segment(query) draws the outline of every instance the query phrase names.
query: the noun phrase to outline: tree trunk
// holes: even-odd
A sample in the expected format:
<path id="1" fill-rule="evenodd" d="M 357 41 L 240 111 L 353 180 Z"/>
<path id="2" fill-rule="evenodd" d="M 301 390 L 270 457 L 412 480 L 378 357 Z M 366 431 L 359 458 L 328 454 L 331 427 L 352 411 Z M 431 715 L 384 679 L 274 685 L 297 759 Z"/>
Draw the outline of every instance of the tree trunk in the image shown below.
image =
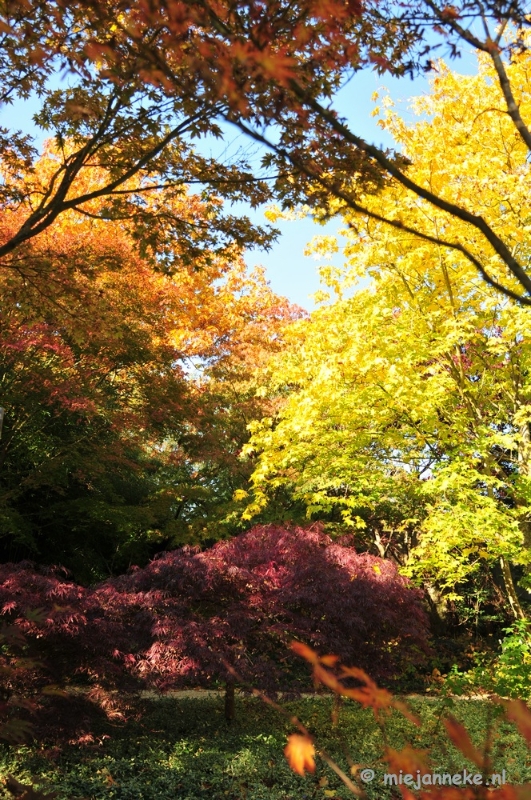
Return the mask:
<path id="1" fill-rule="evenodd" d="M 520 436 L 517 455 L 519 472 L 522 476 L 531 477 L 531 428 L 529 422 L 525 422 L 520 428 Z M 525 620 L 526 616 L 520 604 L 513 580 L 510 565 L 505 556 L 500 556 L 500 564 L 506 593 L 514 618 Z M 519 520 L 519 527 L 523 536 L 524 546 L 527 550 L 531 544 L 531 521 L 528 514 Z M 515 495 L 514 501 L 517 508 L 528 503 Z M 493 496 L 492 487 L 489 487 L 489 496 Z"/>
<path id="2" fill-rule="evenodd" d="M 531 431 L 530 424 L 527 422 L 520 427 L 520 439 L 518 449 L 518 465 L 520 474 L 531 479 Z M 527 515 L 520 521 L 520 528 L 522 532 L 524 541 L 524 545 L 527 549 L 531 548 L 531 518 Z M 527 505 L 527 501 L 523 498 L 515 497 L 516 506 Z"/>
<path id="3" fill-rule="evenodd" d="M 448 627 L 446 618 L 448 613 L 448 604 L 444 597 L 438 589 L 431 584 L 425 584 L 426 598 L 429 610 L 430 626 L 432 630 L 435 634 L 441 635 L 445 633 Z"/>
<path id="4" fill-rule="evenodd" d="M 501 555 L 500 560 L 501 568 L 505 586 L 507 596 L 513 613 L 516 619 L 526 619 L 526 615 L 520 605 L 516 592 L 511 572 L 510 566 L 506 559 Z"/>
<path id="5" fill-rule="evenodd" d="M 235 718 L 235 687 L 234 682 L 228 680 L 226 683 L 225 692 L 225 719 L 230 722 Z"/>

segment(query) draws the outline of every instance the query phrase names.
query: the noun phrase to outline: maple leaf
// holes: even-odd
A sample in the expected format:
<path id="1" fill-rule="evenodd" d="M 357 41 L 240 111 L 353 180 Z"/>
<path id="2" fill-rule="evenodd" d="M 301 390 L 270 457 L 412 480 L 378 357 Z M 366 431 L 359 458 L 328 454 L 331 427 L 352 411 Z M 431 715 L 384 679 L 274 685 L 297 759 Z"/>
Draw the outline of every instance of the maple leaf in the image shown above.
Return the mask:
<path id="1" fill-rule="evenodd" d="M 456 19 L 460 17 L 460 13 L 459 9 L 454 6 L 447 5 L 441 10 L 440 15 L 443 19 L 448 20 L 452 20 Z"/>
<path id="2" fill-rule="evenodd" d="M 278 52 L 269 50 L 254 53 L 254 60 L 264 71 L 270 77 L 277 81 L 283 86 L 296 75 L 295 71 L 296 63 L 292 57 L 282 52 Z"/>
<path id="3" fill-rule="evenodd" d="M 426 754 L 422 751 L 415 749 L 408 745 L 399 751 L 389 748 L 386 751 L 386 758 L 389 763 L 397 773 L 400 769 L 405 773 L 414 774 L 418 772 L 423 773 L 427 770 Z"/>
<path id="4" fill-rule="evenodd" d="M 303 643 L 294 641 L 290 646 L 292 651 L 312 664 L 319 664 L 319 657 L 314 650 Z"/>
<path id="5" fill-rule="evenodd" d="M 353 16 L 360 17 L 362 16 L 363 8 L 363 0 L 346 0 L 346 3 L 348 10 Z"/>
<path id="6" fill-rule="evenodd" d="M 463 754 L 467 758 L 481 768 L 483 767 L 483 758 L 480 752 L 475 748 L 465 727 L 452 716 L 450 714 L 444 721 L 445 727 L 452 742 Z"/>
<path id="7" fill-rule="evenodd" d="M 315 749 L 312 740 L 307 736 L 299 734 L 291 734 L 288 738 L 288 742 L 285 748 L 284 753 L 291 769 L 299 775 L 304 776 L 306 770 L 313 773 L 315 770 Z"/>

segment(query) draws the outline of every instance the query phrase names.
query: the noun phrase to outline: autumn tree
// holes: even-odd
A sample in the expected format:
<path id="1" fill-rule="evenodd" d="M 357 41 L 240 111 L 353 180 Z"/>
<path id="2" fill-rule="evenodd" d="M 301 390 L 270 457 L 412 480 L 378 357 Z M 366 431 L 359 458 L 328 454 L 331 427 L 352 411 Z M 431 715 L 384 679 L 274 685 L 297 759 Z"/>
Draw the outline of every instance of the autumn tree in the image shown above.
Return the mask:
<path id="1" fill-rule="evenodd" d="M 16 678 L 22 691 L 51 680 L 63 689 L 79 684 L 92 691 L 94 700 L 104 701 L 112 687 L 128 691 L 145 685 L 163 690 L 193 686 L 211 687 L 232 679 L 231 667 L 244 680 L 270 691 L 299 692 L 307 688 L 307 676 L 290 663 L 288 645 L 293 636 L 325 649 L 333 648 L 349 663 L 365 667 L 388 684 L 413 665 L 422 665 L 429 651 L 427 641 L 428 629 L 419 591 L 409 585 L 391 562 L 356 552 L 347 542 L 334 542 L 316 526 L 309 529 L 260 526 L 205 550 L 188 547 L 161 554 L 143 568 L 136 567 L 91 589 L 77 585 L 62 570 L 37 568 L 27 562 L 0 566 L 0 609 L 13 628 L 26 637 L 39 664 Z"/>
<path id="2" fill-rule="evenodd" d="M 257 527 L 202 552 L 189 548 L 162 554 L 145 568 L 110 580 L 107 585 L 133 603 L 140 599 L 139 612 L 143 610 L 145 593 L 150 593 L 156 623 L 151 632 L 152 641 L 138 662 L 138 670 L 161 688 L 197 683 L 208 685 L 213 676 L 227 677 L 226 664 L 235 668 L 244 679 L 270 689 L 301 690 L 300 676 L 286 668 L 287 647 L 291 638 L 313 642 L 318 648 L 333 649 L 348 663 L 363 665 L 388 682 L 399 676 L 408 663 L 421 664 L 427 654 L 427 619 L 420 603 L 420 593 L 398 575 L 392 562 L 356 553 L 347 540 L 334 542 L 317 525 L 307 529 L 270 525 Z"/>
<path id="3" fill-rule="evenodd" d="M 391 180 L 451 221 L 462 221 L 465 238 L 435 237 L 441 245 L 464 255 L 492 286 L 527 303 L 530 286 L 526 261 L 514 255 L 502 231 L 472 205 L 460 202 L 411 171 L 405 154 L 387 152 L 362 139 L 334 109 L 334 96 L 347 78 L 366 66 L 399 75 L 432 68 L 434 55 L 442 45 L 455 54 L 462 45 L 475 47 L 491 62 L 496 89 L 496 113 L 509 120 L 525 149 L 530 143 L 520 62 L 526 56 L 528 19 L 523 4 L 505 2 L 448 4 L 422 0 L 409 5 L 347 2 L 343 0 L 215 4 L 164 0 L 148 3 L 106 2 L 102 0 L 64 3 L 60 0 L 52 4 L 4 2 L 2 7 L 4 102 L 35 92 L 45 98 L 37 122 L 55 135 L 59 148 L 67 138 L 75 144 L 58 162 L 53 179 L 44 184 L 18 178 L 35 162 L 29 139 L 22 134 L 4 136 L 5 203 L 28 202 L 24 219 L 0 251 L 6 258 L 25 239 L 37 234 L 69 207 L 81 212 L 89 196 L 71 191 L 74 178 L 97 163 L 109 172 L 98 192 L 107 198 L 105 214 L 133 217 L 146 230 L 141 195 L 149 185 L 163 185 L 178 192 L 183 182 L 200 181 L 231 197 L 246 197 L 257 203 L 270 195 L 263 177 L 274 180 L 276 192 L 286 204 L 311 203 L 319 215 L 337 212 L 337 205 L 378 218 L 382 215 L 365 201 Z M 275 168 L 264 175 L 236 162 L 229 166 L 190 152 L 188 138 L 221 134 L 219 119 L 235 126 L 271 150 L 263 165 Z M 71 81 L 67 91 L 52 89 L 51 77 L 63 68 Z M 396 213 L 380 218 L 397 229 L 404 223 Z M 483 243 L 481 259 L 467 244 L 472 237 Z M 240 226 L 242 241 L 247 237 L 245 221 Z"/>
<path id="4" fill-rule="evenodd" d="M 183 229 L 176 231 L 170 221 L 162 241 L 152 242 L 152 251 L 144 254 L 136 238 L 135 224 L 100 218 L 102 199 L 93 199 L 82 216 L 71 210 L 16 251 L 17 271 L 2 272 L 0 388 L 5 415 L 0 450 L 0 472 L 3 555 L 9 559 L 28 557 L 65 564 L 86 580 L 125 568 L 132 559 L 142 562 L 155 547 L 222 535 L 224 518 L 227 533 L 239 526 L 231 519 L 233 493 L 245 483 L 247 471 L 237 456 L 248 436 L 246 424 L 264 411 L 266 405 L 254 397 L 253 371 L 267 353 L 279 349 L 283 325 L 300 313 L 270 291 L 261 272 L 248 272 L 236 240 L 220 254 L 214 242 L 216 198 L 188 194 L 180 198 L 158 189 L 144 196 L 145 212 L 164 206 L 168 219 L 180 218 Z M 55 153 L 52 149 L 39 165 L 40 175 L 54 169 Z M 80 190 L 94 192 L 105 174 L 94 175 Z M 173 275 L 152 265 L 171 258 Z M 12 223 L 14 214 L 3 218 L 4 229 Z"/>
<path id="5" fill-rule="evenodd" d="M 428 208 L 404 189 L 392 183 L 378 197 L 368 201 L 381 217 L 399 213 L 404 228 L 393 230 L 370 215 L 345 215 L 349 227 L 348 266 L 344 274 L 325 268 L 324 275 L 336 299 L 293 328 L 290 348 L 271 367 L 271 385 L 285 403 L 277 416 L 254 424 L 254 435 L 247 452 L 257 454 L 249 516 L 269 501 L 280 486 L 287 487 L 306 505 L 308 514 L 328 515 L 373 537 L 372 546 L 394 556 L 429 587 L 438 587 L 447 598 L 458 598 L 466 583 L 488 568 L 492 576 L 500 570 L 507 605 L 517 617 L 525 613 L 514 585 L 513 569 L 526 570 L 529 563 L 529 312 L 486 286 L 464 254 L 449 251 L 434 240 L 443 230 L 446 237 L 466 236 L 466 226 Z M 482 72 L 476 77 L 457 76 L 441 66 L 430 95 L 416 101 L 421 120 L 410 126 L 391 110 L 382 120 L 416 164 L 416 154 L 431 150 L 433 161 L 409 169 L 435 187 L 477 207 L 503 234 L 515 254 L 526 258 L 528 211 L 526 151 L 508 116 L 492 111 L 497 90 L 488 63 L 482 59 Z M 348 288 L 369 274 L 371 285 L 345 297 Z M 483 259 L 483 243 L 469 238 L 469 249 Z M 325 237 L 313 247 L 322 252 L 337 245 Z M 494 163 L 499 181 L 491 180 Z"/>
<path id="6" fill-rule="evenodd" d="M 90 207 L 91 200 L 102 199 L 96 213 L 104 219 L 127 219 L 147 249 L 169 230 L 179 231 L 190 247 L 190 259 L 196 255 L 186 218 L 178 215 L 179 203 L 172 210 L 144 202 L 145 195 L 155 188 L 164 189 L 166 198 L 182 199 L 187 184 L 208 187 L 202 198 L 206 204 L 210 193 L 257 203 L 270 195 L 266 184 L 252 176 L 241 158 L 229 164 L 199 154 L 192 146 L 194 138 L 220 135 L 215 104 L 189 88 L 178 96 L 167 96 L 161 86 L 151 84 L 137 62 L 120 52 L 121 74 L 105 69 L 97 43 L 91 43 L 91 22 L 86 8 L 39 3 L 26 5 L 8 2 L 1 7 L 0 69 L 2 88 L 0 107 L 6 107 L 16 99 L 38 98 L 41 106 L 35 117 L 36 125 L 55 142 L 54 154 L 44 170 L 32 138 L 22 131 L 2 129 L 0 139 L 1 199 L 3 214 L 8 220 L 0 246 L 1 266 L 17 268 L 12 255 L 18 247 L 48 228 L 62 213 L 73 210 L 79 215 L 95 213 Z M 264 230 L 258 235 L 246 219 L 223 214 L 215 203 L 208 208 L 215 223 L 210 226 L 211 242 L 220 256 L 236 239 L 240 245 L 268 245 L 272 234 Z M 101 176 L 97 186 L 90 186 L 90 178 L 96 168 Z M 98 31 L 110 33 L 117 25 L 105 23 Z"/>
<path id="7" fill-rule="evenodd" d="M 462 44 L 474 46 L 491 62 L 496 89 L 498 113 L 509 120 L 525 149 L 531 141 L 526 121 L 524 85 L 518 68 L 527 51 L 527 17 L 520 3 L 465 3 L 455 6 L 423 0 L 406 5 L 330 2 L 211 4 L 160 2 L 137 4 L 95 1 L 64 4 L 4 4 L 5 60 L 17 68 L 6 76 L 6 98 L 33 90 L 48 92 L 46 80 L 58 65 L 70 69 L 76 87 L 66 99 L 52 92 L 40 120 L 55 129 L 59 138 L 74 132 L 82 146 L 59 167 L 53 186 L 6 247 L 10 249 L 45 225 L 65 207 L 81 208 L 86 197 L 62 198 L 72 176 L 103 151 L 115 134 L 106 133 L 108 121 L 114 123 L 115 93 L 126 92 L 127 113 L 115 129 L 132 135 L 126 156 L 115 143 L 112 159 L 117 165 L 103 192 L 112 198 L 111 206 L 120 206 L 123 180 L 147 170 L 146 181 L 160 153 L 165 162 L 165 140 L 179 141 L 186 130 L 192 135 L 220 134 L 216 119 L 224 119 L 271 149 L 269 164 L 279 166 L 276 189 L 288 204 L 305 199 L 321 211 L 331 197 L 352 210 L 379 216 L 366 200 L 390 180 L 449 219 L 462 221 L 467 239 L 437 238 L 443 246 L 462 253 L 492 285 L 511 295 L 524 291 L 522 303 L 531 285 L 524 261 L 514 256 L 503 234 L 482 214 L 413 174 L 404 155 L 384 151 L 365 141 L 339 117 L 332 100 L 345 78 L 368 65 L 398 75 L 432 68 L 433 54 L 443 42 L 454 54 Z M 227 173 L 218 165 L 201 163 L 199 180 L 223 183 L 229 192 L 252 179 L 250 173 Z M 28 155 L 26 139 L 20 138 L 7 159 L 15 172 Z M 110 99 L 98 111 L 91 100 L 95 80 L 101 82 Z M 486 254 L 482 259 L 467 247 L 470 237 L 480 237 Z M 395 214 L 384 218 L 394 228 L 403 224 Z M 126 193 L 127 201 L 141 217 L 134 195 Z M 138 116 L 132 107 L 148 92 Z M 164 136 L 155 133 L 168 121 Z M 143 143 L 149 128 L 153 138 Z M 167 185 L 175 185 L 175 170 Z M 137 141 L 143 146 L 132 154 Z"/>

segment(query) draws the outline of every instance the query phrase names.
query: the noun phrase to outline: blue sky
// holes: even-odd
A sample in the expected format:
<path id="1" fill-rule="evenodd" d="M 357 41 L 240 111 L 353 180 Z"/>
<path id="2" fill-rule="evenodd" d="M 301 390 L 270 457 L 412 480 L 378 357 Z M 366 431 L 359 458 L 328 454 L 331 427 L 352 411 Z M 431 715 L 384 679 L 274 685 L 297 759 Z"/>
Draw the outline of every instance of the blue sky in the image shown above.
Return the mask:
<path id="1" fill-rule="evenodd" d="M 319 268 L 320 264 L 340 266 L 342 262 L 341 237 L 338 237 L 340 251 L 327 261 L 303 254 L 313 236 L 328 234 L 337 235 L 342 226 L 341 219 L 332 220 L 323 226 L 314 223 L 310 217 L 291 220 L 278 220 L 274 226 L 282 231 L 280 237 L 269 252 L 253 250 L 248 252 L 246 259 L 249 266 L 261 265 L 265 267 L 270 284 L 275 292 L 286 297 L 292 302 L 309 310 L 315 307 L 312 296 L 320 287 Z M 378 127 L 377 120 L 372 115 L 375 105 L 371 98 L 374 92 L 389 93 L 401 112 L 406 112 L 409 98 L 429 91 L 429 83 L 425 77 L 396 79 L 379 77 L 375 72 L 367 70 L 359 73 L 338 93 L 336 107 L 342 116 L 346 117 L 353 131 L 375 144 L 390 147 L 394 145 L 393 139 Z M 245 154 L 252 163 L 259 163 L 260 154 L 266 150 L 258 150 L 256 144 L 248 141 L 242 133 L 226 126 L 222 126 L 226 139 L 221 143 L 217 140 L 209 140 L 199 143 L 199 149 L 207 155 L 223 159 L 237 152 Z M 232 205 L 231 213 L 245 214 L 256 224 L 268 224 L 264 214 L 268 206 L 254 210 L 242 202 Z"/>
<path id="2" fill-rule="evenodd" d="M 340 266 L 342 262 L 342 249 L 326 262 L 303 254 L 309 241 L 316 235 L 337 234 L 341 227 L 341 220 L 332 220 L 324 226 L 316 225 L 309 217 L 290 221 L 278 221 L 275 226 L 281 230 L 281 236 L 270 252 L 254 251 L 249 252 L 246 260 L 250 266 L 263 265 L 273 290 L 310 311 L 315 306 L 311 295 L 319 289 L 318 265 L 325 263 Z M 388 76 L 382 77 L 368 70 L 358 73 L 338 95 L 336 107 L 342 116 L 346 117 L 353 131 L 375 144 L 389 146 L 394 145 L 391 137 L 377 126 L 377 121 L 372 115 L 374 104 L 371 98 L 375 91 L 383 92 L 387 89 L 391 97 L 402 113 L 407 113 L 408 99 L 429 91 L 429 84 L 426 77 L 394 79 Z M 37 142 L 42 141 L 44 133 L 35 127 L 31 118 L 38 108 L 38 102 L 34 99 L 4 107 L 0 112 L 0 125 L 21 129 L 35 136 Z M 254 210 L 239 203 L 232 208 L 232 213 L 245 213 L 256 223 L 265 225 L 264 208 Z M 457 72 L 468 73 L 474 71 L 475 58 L 467 53 L 463 59 L 451 65 Z M 241 136 L 229 134 L 234 140 L 228 144 L 227 150 L 248 146 Z M 214 149 L 219 151 L 219 144 Z"/>

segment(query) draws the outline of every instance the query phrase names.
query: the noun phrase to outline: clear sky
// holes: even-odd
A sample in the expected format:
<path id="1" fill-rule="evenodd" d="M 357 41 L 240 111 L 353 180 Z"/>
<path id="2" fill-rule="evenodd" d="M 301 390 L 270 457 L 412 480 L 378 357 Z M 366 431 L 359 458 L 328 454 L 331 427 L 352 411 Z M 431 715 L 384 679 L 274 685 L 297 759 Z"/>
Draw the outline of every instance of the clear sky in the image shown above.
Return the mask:
<path id="1" fill-rule="evenodd" d="M 281 230 L 281 236 L 270 252 L 252 251 L 247 254 L 247 261 L 250 266 L 260 264 L 265 267 L 273 290 L 309 310 L 315 307 L 311 295 L 319 289 L 318 267 L 323 261 L 303 254 L 309 241 L 317 235 L 338 233 L 341 227 L 341 220 L 332 220 L 325 226 L 316 225 L 310 218 L 289 221 L 278 221 L 275 226 Z M 346 117 L 354 132 L 377 145 L 394 146 L 391 137 L 377 126 L 377 121 L 372 115 L 374 104 L 371 99 L 375 91 L 383 92 L 387 90 L 402 114 L 407 113 L 408 100 L 430 90 L 426 77 L 394 79 L 388 76 L 381 77 L 375 72 L 367 70 L 357 74 L 339 94 L 336 107 L 342 116 Z M 34 135 L 38 143 L 43 140 L 43 132 L 34 126 L 32 116 L 40 105 L 34 100 L 24 102 L 17 102 L 0 110 L 0 125 L 12 128 L 18 128 Z M 265 225 L 264 208 L 254 210 L 240 203 L 233 207 L 232 213 L 245 213 L 256 223 Z M 451 64 L 456 71 L 469 74 L 475 70 L 475 57 L 467 54 L 464 58 Z M 342 247 L 327 264 L 342 265 Z M 234 134 L 234 141 L 227 147 L 249 146 Z"/>

